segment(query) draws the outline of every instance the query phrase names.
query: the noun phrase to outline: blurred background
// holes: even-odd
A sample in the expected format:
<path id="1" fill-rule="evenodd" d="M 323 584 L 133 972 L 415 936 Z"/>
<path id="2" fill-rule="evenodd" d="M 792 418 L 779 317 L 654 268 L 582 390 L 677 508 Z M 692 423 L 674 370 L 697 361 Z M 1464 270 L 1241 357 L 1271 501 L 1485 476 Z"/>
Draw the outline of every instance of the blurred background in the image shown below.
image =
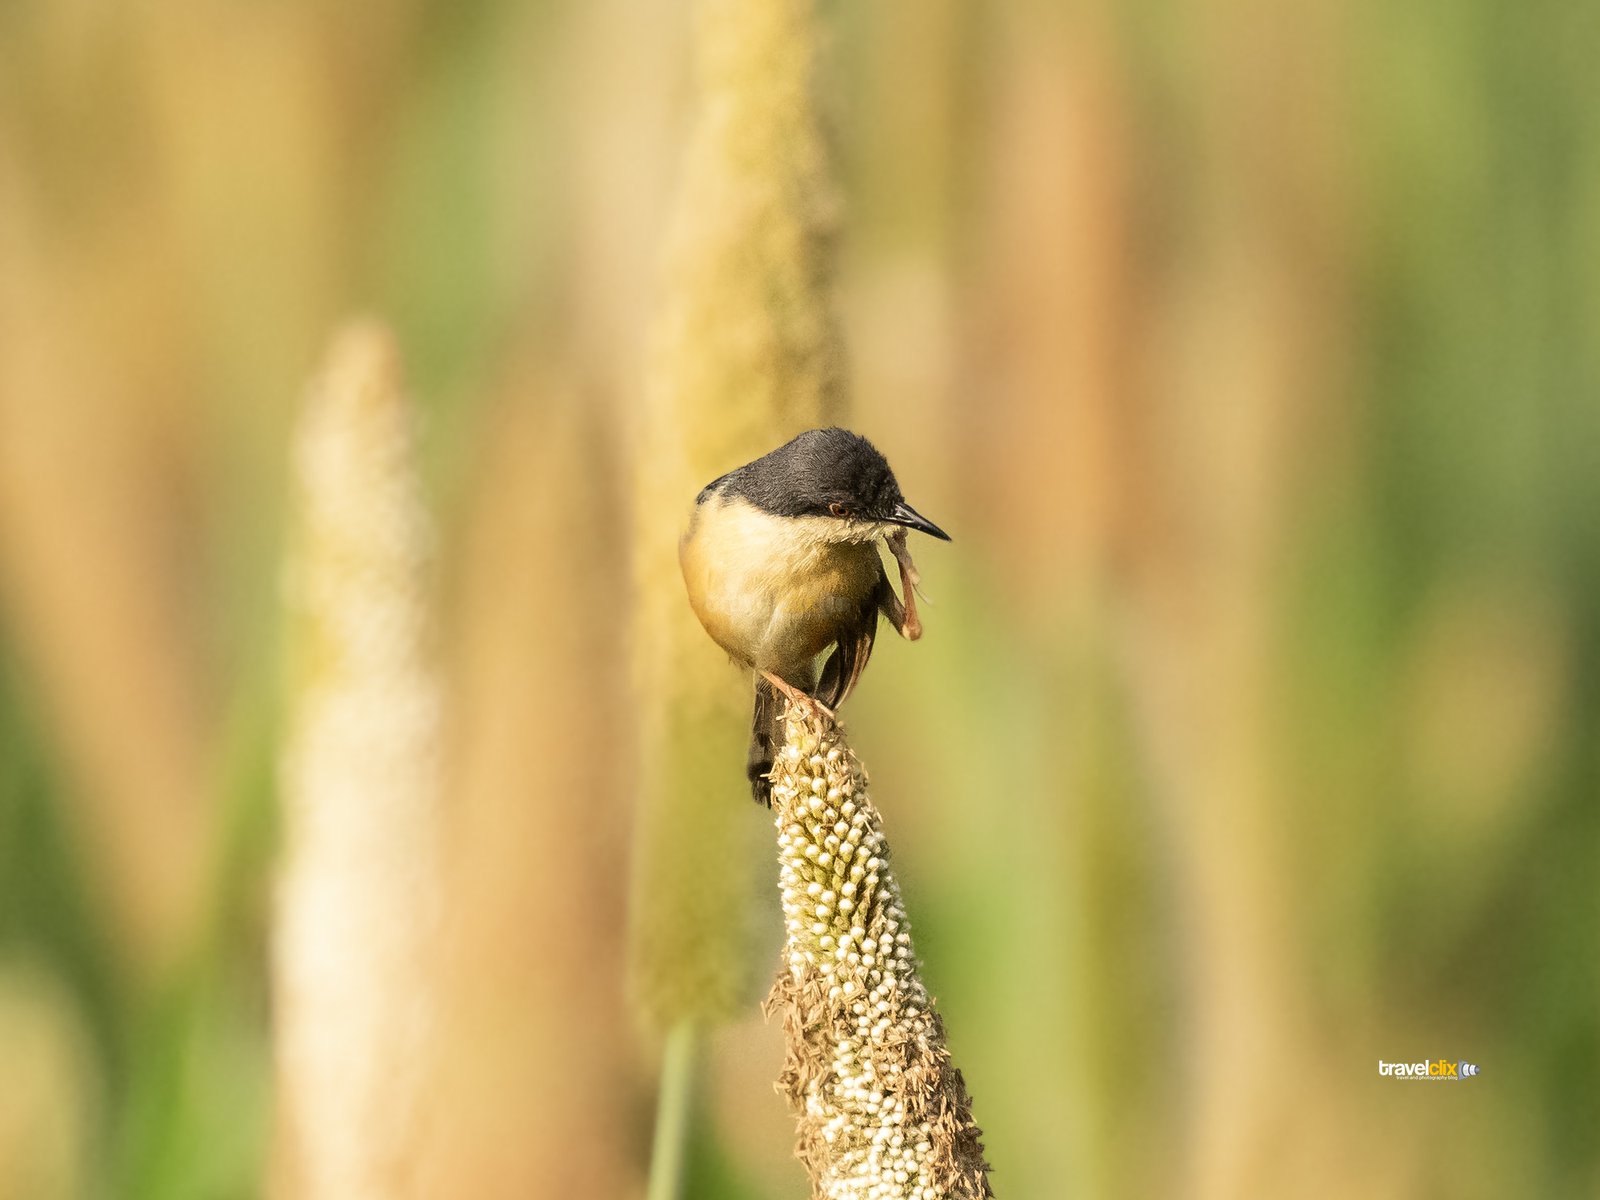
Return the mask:
<path id="1" fill-rule="evenodd" d="M 976 1103 L 1001 1197 L 1600 1195 L 1600 709 L 1600 77 L 1592 70 L 1600 8 L 1556 3 L 1051 4 L 879 0 L 826 6 L 825 96 L 843 201 L 839 293 L 852 425 L 886 450 L 911 500 L 956 539 L 920 548 L 927 636 L 913 647 L 885 635 L 849 719 L 890 833 L 926 971 Z M 459 926 L 448 974 L 450 1083 L 423 1150 L 440 1196 L 641 1196 L 660 1042 L 630 1007 L 625 961 L 635 786 L 628 659 L 630 451 L 693 95 L 690 18 L 678 3 L 15 2 L 0 6 L 0 1064 L 0 1195 L 206 1198 L 262 1195 L 274 1164 L 267 949 L 282 719 L 280 586 L 293 419 L 332 331 L 355 310 L 392 323 L 418 412 L 420 469 L 433 521 L 437 662 L 450 699 L 444 793 Z M 684 1194 L 709 1200 L 806 1195 L 776 1079 L 783 1050 L 753 1002 L 777 951 L 777 917 L 752 959 L 749 1015 L 710 1034 Z M 1376 1062 L 1443 1058 L 1479 1064 L 1479 1079 L 1437 1086 L 1379 1078 Z M 760 823 L 730 762 L 729 820 Z"/>

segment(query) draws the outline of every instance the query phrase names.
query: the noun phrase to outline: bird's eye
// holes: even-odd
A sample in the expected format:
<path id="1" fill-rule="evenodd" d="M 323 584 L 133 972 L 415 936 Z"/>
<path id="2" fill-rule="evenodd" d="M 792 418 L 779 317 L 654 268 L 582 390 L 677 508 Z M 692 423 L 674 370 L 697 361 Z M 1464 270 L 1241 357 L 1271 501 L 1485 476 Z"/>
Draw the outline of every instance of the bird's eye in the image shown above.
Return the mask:
<path id="1" fill-rule="evenodd" d="M 834 501 L 829 504 L 829 511 L 834 517 L 843 519 L 853 516 L 853 511 L 849 505 L 838 501 Z"/>

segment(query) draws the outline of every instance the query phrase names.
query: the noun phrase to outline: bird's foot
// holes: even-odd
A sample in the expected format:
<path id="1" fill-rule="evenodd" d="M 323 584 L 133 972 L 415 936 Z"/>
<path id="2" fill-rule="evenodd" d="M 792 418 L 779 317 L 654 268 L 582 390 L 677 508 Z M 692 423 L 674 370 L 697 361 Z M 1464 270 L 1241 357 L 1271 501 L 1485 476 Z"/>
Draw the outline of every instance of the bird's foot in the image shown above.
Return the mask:
<path id="1" fill-rule="evenodd" d="M 812 716 L 819 714 L 826 716 L 831 722 L 837 723 L 837 715 L 833 710 L 814 697 L 790 684 L 772 672 L 762 670 L 760 674 L 794 706 Z"/>

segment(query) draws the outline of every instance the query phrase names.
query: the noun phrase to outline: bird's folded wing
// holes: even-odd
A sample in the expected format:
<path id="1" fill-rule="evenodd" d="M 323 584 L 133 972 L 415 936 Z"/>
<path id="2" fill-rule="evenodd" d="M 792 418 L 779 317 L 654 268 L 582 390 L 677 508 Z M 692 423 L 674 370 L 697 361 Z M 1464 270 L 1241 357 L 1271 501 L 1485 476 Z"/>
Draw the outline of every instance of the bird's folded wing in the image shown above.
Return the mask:
<path id="1" fill-rule="evenodd" d="M 893 600 L 893 591 L 880 566 L 879 581 L 860 606 L 839 629 L 835 647 L 825 663 L 816 694 L 821 703 L 836 709 L 854 690 L 871 656 L 877 630 L 878 614 L 887 597 Z"/>

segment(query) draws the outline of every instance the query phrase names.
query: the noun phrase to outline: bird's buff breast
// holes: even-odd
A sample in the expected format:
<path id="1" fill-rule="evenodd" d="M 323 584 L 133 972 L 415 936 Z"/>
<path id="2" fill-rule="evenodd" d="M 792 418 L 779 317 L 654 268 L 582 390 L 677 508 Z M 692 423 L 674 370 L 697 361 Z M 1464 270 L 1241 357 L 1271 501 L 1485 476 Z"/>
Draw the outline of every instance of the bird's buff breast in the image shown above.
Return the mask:
<path id="1" fill-rule="evenodd" d="M 680 545 L 680 560 L 692 607 L 710 636 L 740 663 L 784 675 L 808 673 L 812 660 L 830 645 L 876 583 L 882 569 L 875 543 L 835 541 L 837 525 L 821 518 L 784 518 L 765 513 L 742 500 L 713 495 L 697 508 Z"/>

